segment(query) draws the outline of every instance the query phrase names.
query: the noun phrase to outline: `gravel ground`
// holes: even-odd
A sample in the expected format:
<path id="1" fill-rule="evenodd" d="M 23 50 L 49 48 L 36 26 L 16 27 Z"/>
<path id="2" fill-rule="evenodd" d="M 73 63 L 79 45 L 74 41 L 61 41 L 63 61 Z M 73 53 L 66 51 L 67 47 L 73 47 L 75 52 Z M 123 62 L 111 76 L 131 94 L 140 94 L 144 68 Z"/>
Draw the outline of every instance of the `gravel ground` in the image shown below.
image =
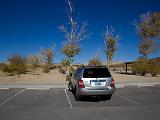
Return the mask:
<path id="1" fill-rule="evenodd" d="M 16 76 L 9 76 L 1 72 L 0 73 L 0 83 L 62 83 L 62 84 L 66 83 L 65 76 L 67 75 L 63 74 L 60 74 L 58 71 L 58 69 L 54 70 L 53 70 L 49 73 L 48 74 L 40 73 L 40 75 L 36 76 L 37 75 L 27 74 L 22 74 L 19 78 Z M 133 75 L 118 74 L 118 73 L 111 72 L 111 73 L 117 84 L 133 83 L 150 82 L 160 82 L 160 76 L 158 77 L 145 77 Z"/>

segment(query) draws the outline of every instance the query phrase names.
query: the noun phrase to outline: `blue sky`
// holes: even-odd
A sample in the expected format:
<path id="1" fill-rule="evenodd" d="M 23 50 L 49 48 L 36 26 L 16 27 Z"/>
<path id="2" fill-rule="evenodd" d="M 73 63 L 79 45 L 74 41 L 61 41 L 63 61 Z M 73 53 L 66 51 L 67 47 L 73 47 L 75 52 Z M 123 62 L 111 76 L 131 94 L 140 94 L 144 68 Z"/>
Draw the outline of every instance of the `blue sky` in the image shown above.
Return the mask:
<path id="1" fill-rule="evenodd" d="M 64 34 L 59 31 L 57 27 L 62 24 L 66 24 L 67 20 L 66 13 L 66 5 L 65 0 L 0 0 L 0 61 L 6 61 L 8 56 L 15 54 L 20 54 L 26 56 L 33 54 L 37 54 L 41 47 L 50 47 L 52 43 L 56 43 L 55 53 L 56 51 L 54 62 L 59 63 L 64 56 L 60 51 L 64 38 Z M 140 14 L 151 12 L 160 11 L 160 0 L 74 0 L 74 7 L 78 15 L 82 21 L 88 21 L 88 31 L 93 34 L 87 39 L 81 42 L 82 49 L 80 55 L 75 57 L 75 63 L 86 63 L 90 59 L 95 56 L 97 50 L 100 49 L 102 50 L 102 60 L 105 61 L 103 34 L 106 25 L 111 25 L 115 28 L 116 32 L 120 34 L 121 38 L 119 42 L 119 46 L 114 58 L 113 57 L 113 61 L 129 61 L 136 60 L 139 56 L 138 52 L 138 48 L 139 38 L 135 29 L 133 25 L 133 20 L 138 18 Z M 160 56 L 160 50 L 158 53 L 149 55 L 150 58 Z"/>

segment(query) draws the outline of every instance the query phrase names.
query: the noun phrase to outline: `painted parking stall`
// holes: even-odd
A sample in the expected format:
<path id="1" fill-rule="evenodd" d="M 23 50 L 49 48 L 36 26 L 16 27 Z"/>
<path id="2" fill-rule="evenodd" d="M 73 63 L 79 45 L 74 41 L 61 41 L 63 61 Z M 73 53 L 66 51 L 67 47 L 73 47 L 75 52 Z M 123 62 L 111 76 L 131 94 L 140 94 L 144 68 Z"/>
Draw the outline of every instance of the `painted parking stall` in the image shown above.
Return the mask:
<path id="1" fill-rule="evenodd" d="M 0 89 L 0 104 L 1 104 L 7 100 L 10 99 L 17 94 L 23 90 L 24 88 L 19 89 L 15 88 L 10 89 L 8 88 L 6 89 Z"/>
<path id="2" fill-rule="evenodd" d="M 28 120 L 45 120 L 43 119 L 51 120 L 55 119 L 62 120 L 66 120 L 75 119 L 79 120 L 83 118 L 85 120 L 91 119 L 95 120 L 99 119 L 100 120 L 109 119 L 114 120 L 112 119 L 128 120 L 141 119 L 150 120 L 151 118 L 155 120 L 159 120 L 160 105 L 159 100 L 160 102 L 160 85 L 155 86 L 141 87 L 134 86 L 122 88 L 118 88 L 113 96 L 111 100 L 104 101 L 99 98 L 86 98 L 81 101 L 76 101 L 72 93 L 65 88 L 61 88 L 39 89 L 28 89 L 24 88 L 18 89 L 0 90 L 1 101 L 0 104 L 2 104 L 0 107 L 0 120 L 21 120 L 19 119 Z"/>

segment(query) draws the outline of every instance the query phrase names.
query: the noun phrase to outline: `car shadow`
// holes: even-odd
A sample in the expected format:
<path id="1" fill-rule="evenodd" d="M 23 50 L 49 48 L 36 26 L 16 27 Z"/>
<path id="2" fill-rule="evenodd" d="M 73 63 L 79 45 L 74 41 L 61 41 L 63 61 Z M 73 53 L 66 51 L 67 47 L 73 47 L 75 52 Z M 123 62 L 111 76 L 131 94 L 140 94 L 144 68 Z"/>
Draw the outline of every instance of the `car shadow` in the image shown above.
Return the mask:
<path id="1" fill-rule="evenodd" d="M 104 101 L 108 101 L 110 100 L 103 98 L 105 97 L 99 96 L 85 96 L 81 97 L 82 98 L 78 101 L 81 102 L 99 102 Z M 71 92 L 74 97 L 74 98 L 76 101 L 75 96 L 74 92 Z"/>

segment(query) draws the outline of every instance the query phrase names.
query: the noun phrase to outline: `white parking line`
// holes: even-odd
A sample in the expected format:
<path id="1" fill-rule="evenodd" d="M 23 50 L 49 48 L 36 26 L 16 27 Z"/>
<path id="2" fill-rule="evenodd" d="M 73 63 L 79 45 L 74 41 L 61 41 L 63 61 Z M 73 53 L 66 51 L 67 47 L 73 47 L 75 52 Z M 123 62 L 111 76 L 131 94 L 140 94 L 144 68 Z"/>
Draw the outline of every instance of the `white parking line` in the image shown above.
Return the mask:
<path id="1" fill-rule="evenodd" d="M 0 88 L 0 90 L 9 90 L 11 88 Z"/>
<path id="2" fill-rule="evenodd" d="M 24 89 L 22 90 L 13 96 L 4 101 L 5 102 L 0 103 L 0 107 L 11 100 L 15 97 L 19 95 L 27 89 Z"/>
<path id="3" fill-rule="evenodd" d="M 134 103 L 134 104 L 138 105 L 139 103 L 133 100 L 121 95 L 116 94 L 116 95 L 129 101 Z"/>
<path id="4" fill-rule="evenodd" d="M 50 90 L 50 88 L 25 88 L 28 90 Z"/>
<path id="5" fill-rule="evenodd" d="M 138 84 L 137 87 L 138 88 L 144 87 L 155 86 L 154 84 Z"/>
<path id="6" fill-rule="evenodd" d="M 67 93 L 67 89 L 63 90 L 65 91 L 65 94 L 68 102 L 71 109 L 73 108 L 71 102 Z"/>

